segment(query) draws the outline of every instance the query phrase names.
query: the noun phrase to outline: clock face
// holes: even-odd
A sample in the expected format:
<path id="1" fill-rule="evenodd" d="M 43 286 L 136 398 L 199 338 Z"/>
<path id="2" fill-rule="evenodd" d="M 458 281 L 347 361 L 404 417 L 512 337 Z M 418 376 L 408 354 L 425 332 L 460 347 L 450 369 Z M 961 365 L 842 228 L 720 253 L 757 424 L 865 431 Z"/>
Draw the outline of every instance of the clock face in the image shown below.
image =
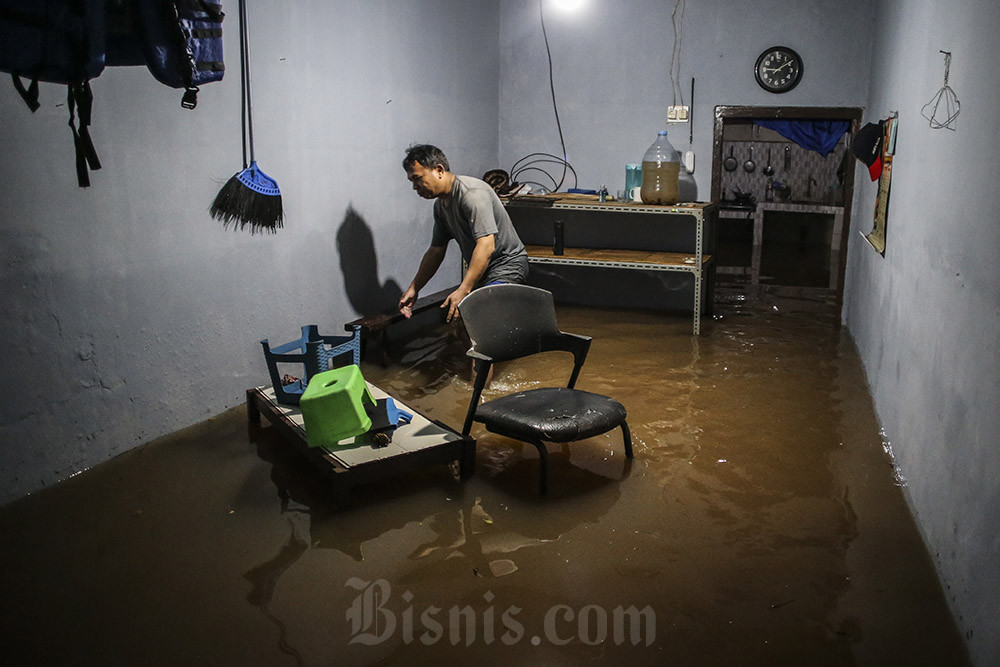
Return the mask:
<path id="1" fill-rule="evenodd" d="M 803 71 L 802 58 L 793 49 L 778 46 L 767 49 L 758 57 L 755 68 L 755 76 L 759 85 L 767 91 L 775 93 L 783 93 L 791 90 L 800 82 Z"/>

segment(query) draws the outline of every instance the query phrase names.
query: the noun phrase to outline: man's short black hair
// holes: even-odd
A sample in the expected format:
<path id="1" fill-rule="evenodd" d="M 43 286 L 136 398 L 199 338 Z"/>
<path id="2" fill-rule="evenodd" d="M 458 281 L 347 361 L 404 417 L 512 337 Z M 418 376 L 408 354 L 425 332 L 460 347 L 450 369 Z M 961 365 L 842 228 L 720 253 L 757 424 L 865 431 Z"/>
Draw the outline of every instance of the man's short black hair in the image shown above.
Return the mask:
<path id="1" fill-rule="evenodd" d="M 437 165 L 441 165 L 445 171 L 450 171 L 450 167 L 446 156 L 438 147 L 427 144 L 414 144 L 407 149 L 406 154 L 402 163 L 404 169 L 409 170 L 415 162 L 428 169 L 434 169 Z"/>

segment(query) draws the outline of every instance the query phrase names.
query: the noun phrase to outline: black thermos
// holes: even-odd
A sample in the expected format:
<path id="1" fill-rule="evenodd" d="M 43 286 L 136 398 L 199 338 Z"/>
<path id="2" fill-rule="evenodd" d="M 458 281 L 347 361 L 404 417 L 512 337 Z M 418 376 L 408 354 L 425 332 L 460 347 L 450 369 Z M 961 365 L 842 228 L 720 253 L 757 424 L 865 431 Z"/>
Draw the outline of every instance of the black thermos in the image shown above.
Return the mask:
<path id="1" fill-rule="evenodd" d="M 553 255 L 564 255 L 564 225 L 562 220 L 556 220 L 554 223 L 554 232 Z"/>

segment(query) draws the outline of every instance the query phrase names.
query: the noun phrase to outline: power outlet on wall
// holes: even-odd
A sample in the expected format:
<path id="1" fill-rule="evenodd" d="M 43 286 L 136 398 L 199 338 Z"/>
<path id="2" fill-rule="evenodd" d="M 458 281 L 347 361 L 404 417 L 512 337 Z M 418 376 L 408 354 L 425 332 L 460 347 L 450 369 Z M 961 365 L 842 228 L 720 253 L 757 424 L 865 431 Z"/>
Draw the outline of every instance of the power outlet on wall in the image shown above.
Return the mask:
<path id="1" fill-rule="evenodd" d="M 671 123 L 689 122 L 689 106 L 668 106 L 667 121 Z"/>

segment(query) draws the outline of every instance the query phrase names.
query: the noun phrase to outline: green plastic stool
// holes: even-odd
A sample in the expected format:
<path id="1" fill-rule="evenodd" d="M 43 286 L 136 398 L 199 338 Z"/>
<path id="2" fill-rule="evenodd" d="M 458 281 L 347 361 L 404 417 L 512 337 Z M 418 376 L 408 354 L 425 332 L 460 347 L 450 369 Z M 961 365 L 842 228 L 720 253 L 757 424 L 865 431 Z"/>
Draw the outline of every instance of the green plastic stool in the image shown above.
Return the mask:
<path id="1" fill-rule="evenodd" d="M 300 399 L 300 408 L 304 419 L 308 447 L 336 447 L 340 441 L 365 433 L 371 428 L 372 422 L 365 409 L 364 404 L 376 405 L 358 365 L 350 365 L 319 373 L 311 377 Z"/>

